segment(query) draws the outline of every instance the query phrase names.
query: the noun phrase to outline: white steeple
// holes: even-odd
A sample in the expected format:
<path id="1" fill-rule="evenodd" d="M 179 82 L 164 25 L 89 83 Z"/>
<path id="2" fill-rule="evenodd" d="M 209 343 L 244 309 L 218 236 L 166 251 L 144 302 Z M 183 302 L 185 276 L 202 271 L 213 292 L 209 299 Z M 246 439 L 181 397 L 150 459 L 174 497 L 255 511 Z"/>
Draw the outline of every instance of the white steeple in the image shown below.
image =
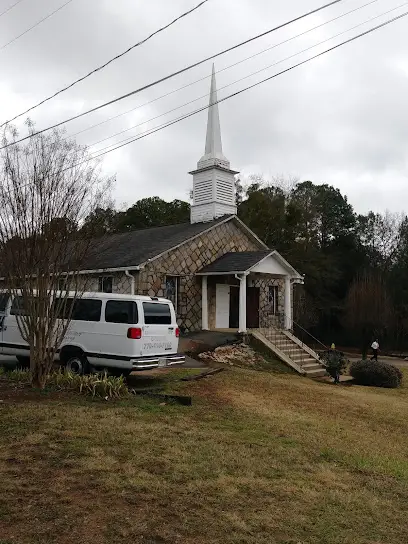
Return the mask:
<path id="1" fill-rule="evenodd" d="M 215 165 L 216 161 L 221 161 L 227 169 L 230 167 L 230 163 L 223 154 L 222 149 L 222 143 L 221 134 L 217 93 L 215 71 L 215 67 L 213 63 L 210 96 L 208 114 L 207 130 L 205 152 L 204 156 L 200 160 L 198 164 L 198 169 L 210 165 Z"/>
<path id="2" fill-rule="evenodd" d="M 225 215 L 235 215 L 237 211 L 235 199 L 235 176 L 238 172 L 231 170 L 229 160 L 223 155 L 216 82 L 215 68 L 213 64 L 206 138 L 205 153 L 197 165 L 197 170 L 189 173 L 193 175 L 193 203 L 191 207 L 191 223 L 210 221 Z"/>

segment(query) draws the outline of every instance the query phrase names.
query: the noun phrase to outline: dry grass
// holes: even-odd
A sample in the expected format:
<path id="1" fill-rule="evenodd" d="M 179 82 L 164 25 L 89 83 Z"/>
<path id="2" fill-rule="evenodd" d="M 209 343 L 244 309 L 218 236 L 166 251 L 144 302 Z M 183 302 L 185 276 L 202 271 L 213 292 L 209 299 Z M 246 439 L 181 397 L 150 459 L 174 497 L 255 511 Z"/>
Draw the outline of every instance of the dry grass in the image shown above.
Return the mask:
<path id="1" fill-rule="evenodd" d="M 4 404 L 0 409 L 0 543 L 43 544 L 99 543 L 188 544 L 231 543 L 248 544 L 400 544 L 408 540 L 405 514 L 408 501 L 408 390 L 377 390 L 355 387 L 336 387 L 311 381 L 291 374 L 266 373 L 235 369 L 199 382 L 172 383 L 172 388 L 194 396 L 194 407 L 166 406 L 140 399 L 105 404 L 85 399 L 35 401 L 30 399 L 20 404 Z"/>

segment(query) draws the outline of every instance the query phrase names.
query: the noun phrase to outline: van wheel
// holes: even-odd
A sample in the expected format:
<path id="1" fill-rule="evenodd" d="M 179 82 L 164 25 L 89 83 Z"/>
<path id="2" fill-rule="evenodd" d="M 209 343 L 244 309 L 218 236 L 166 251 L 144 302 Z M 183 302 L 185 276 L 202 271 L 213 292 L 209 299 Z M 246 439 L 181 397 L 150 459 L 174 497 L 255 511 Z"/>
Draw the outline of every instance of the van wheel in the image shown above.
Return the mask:
<path id="1" fill-rule="evenodd" d="M 83 375 L 89 373 L 89 364 L 85 355 L 81 354 L 77 354 L 68 356 L 65 362 L 65 369 L 69 372 L 74 374 Z"/>
<path id="2" fill-rule="evenodd" d="M 20 367 L 23 368 L 29 368 L 30 366 L 30 358 L 27 356 L 16 356 L 16 358 Z"/>

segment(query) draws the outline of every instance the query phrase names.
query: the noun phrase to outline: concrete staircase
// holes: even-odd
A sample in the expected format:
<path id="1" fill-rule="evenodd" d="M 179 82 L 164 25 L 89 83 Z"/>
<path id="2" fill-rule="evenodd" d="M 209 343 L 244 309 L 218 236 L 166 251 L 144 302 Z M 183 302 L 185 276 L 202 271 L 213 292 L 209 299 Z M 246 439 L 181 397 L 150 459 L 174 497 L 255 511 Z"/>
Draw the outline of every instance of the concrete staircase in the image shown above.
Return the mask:
<path id="1" fill-rule="evenodd" d="M 254 337 L 261 342 L 281 360 L 300 374 L 313 378 L 321 377 L 326 375 L 326 370 L 324 366 L 321 362 L 318 355 L 313 350 L 303 343 L 289 331 L 279 330 L 272 328 L 251 331 Z"/>

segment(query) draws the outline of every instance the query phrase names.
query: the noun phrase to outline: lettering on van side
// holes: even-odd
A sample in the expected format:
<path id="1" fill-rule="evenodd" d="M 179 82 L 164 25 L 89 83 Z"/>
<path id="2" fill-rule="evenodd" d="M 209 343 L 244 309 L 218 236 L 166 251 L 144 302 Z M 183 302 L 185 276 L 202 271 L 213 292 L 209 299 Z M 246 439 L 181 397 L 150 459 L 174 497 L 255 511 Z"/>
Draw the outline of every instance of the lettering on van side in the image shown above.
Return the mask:
<path id="1" fill-rule="evenodd" d="M 147 342 L 143 344 L 143 350 L 149 351 L 152 350 L 163 350 L 168 351 L 172 349 L 172 345 L 171 342 L 157 342 L 149 343 L 151 342 Z"/>

